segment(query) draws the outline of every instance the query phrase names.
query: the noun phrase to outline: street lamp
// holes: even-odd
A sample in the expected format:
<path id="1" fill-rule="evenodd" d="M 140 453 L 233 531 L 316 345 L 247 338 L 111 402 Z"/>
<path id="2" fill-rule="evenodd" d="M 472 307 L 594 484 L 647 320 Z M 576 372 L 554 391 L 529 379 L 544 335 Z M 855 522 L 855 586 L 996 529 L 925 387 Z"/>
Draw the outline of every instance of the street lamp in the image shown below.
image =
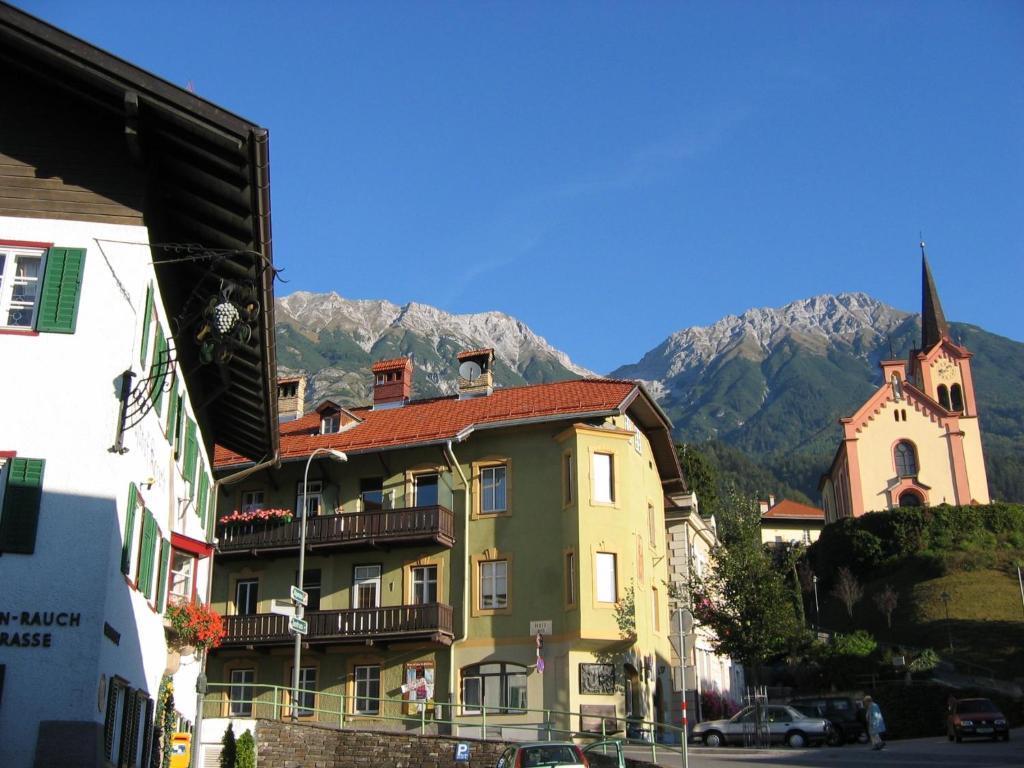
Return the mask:
<path id="1" fill-rule="evenodd" d="M 818 578 L 815 573 L 812 577 L 813 590 L 814 594 L 815 612 L 815 630 L 819 630 L 819 615 L 818 592 L 817 586 L 818 584 Z"/>
<path id="2" fill-rule="evenodd" d="M 308 474 L 312 460 L 318 454 L 323 453 L 340 462 L 347 462 L 347 455 L 339 450 L 321 447 L 314 450 L 307 460 L 304 473 L 300 533 L 300 546 L 298 576 L 298 590 L 303 592 L 304 582 L 304 567 L 306 539 L 308 500 Z M 302 634 L 295 632 L 292 689 L 292 707 L 291 720 L 296 721 L 298 717 L 299 705 L 299 688 Z M 296 602 L 295 609 L 295 617 L 301 619 L 304 614 L 303 606 Z"/>
<path id="3" fill-rule="evenodd" d="M 949 602 L 951 598 L 948 592 L 944 591 L 939 595 L 944 604 L 946 625 L 948 638 L 948 649 L 951 654 L 954 650 L 949 615 Z"/>

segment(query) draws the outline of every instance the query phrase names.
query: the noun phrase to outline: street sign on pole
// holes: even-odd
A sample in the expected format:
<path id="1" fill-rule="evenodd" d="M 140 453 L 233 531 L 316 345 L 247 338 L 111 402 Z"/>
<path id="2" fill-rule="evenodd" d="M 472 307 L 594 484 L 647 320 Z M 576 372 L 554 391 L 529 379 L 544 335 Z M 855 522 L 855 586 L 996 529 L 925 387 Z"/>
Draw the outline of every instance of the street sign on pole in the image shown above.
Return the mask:
<path id="1" fill-rule="evenodd" d="M 302 637 L 308 633 L 308 621 L 295 617 L 291 617 L 289 621 L 289 629 Z"/>
<path id="2" fill-rule="evenodd" d="M 290 589 L 291 600 L 296 604 L 304 607 L 308 605 L 308 593 L 300 588 L 293 585 Z"/>
<path id="3" fill-rule="evenodd" d="M 271 603 L 271 613 L 292 617 L 296 615 L 296 610 L 295 606 L 283 600 L 275 599 Z"/>

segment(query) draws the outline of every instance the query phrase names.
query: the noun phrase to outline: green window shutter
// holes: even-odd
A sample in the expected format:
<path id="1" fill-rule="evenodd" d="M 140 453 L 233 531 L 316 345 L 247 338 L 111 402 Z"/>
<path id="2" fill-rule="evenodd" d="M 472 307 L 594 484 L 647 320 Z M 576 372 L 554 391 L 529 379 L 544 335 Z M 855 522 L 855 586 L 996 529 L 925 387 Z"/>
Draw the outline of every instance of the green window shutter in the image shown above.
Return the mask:
<path id="1" fill-rule="evenodd" d="M 122 573 L 126 575 L 130 572 L 130 561 L 137 503 L 137 490 L 134 484 L 130 484 L 129 489 L 124 540 L 122 549 L 121 568 Z"/>
<path id="2" fill-rule="evenodd" d="M 200 518 L 204 531 L 206 527 L 206 504 L 208 483 L 208 479 L 202 462 L 200 460 L 197 481 L 196 498 L 196 513 Z"/>
<path id="3" fill-rule="evenodd" d="M 181 457 L 183 424 L 185 416 L 184 397 L 183 392 L 178 392 L 175 398 L 176 402 L 176 415 L 173 430 L 173 437 L 174 459 L 177 460 Z"/>
<path id="4" fill-rule="evenodd" d="M 140 363 L 144 371 L 145 369 L 148 347 L 150 323 L 152 318 L 153 304 L 153 288 L 151 283 L 147 288 L 143 320 L 141 345 L 140 348 Z"/>
<path id="5" fill-rule="evenodd" d="M 157 595 L 157 611 L 162 614 L 165 608 L 166 602 L 165 603 L 168 579 L 168 570 L 171 546 L 170 541 L 161 538 L 160 565 L 158 574 Z"/>
<path id="6" fill-rule="evenodd" d="M 164 363 L 164 355 L 167 350 L 167 343 L 159 324 L 157 322 L 153 357 L 150 368 L 150 377 L 154 377 L 151 382 L 150 396 L 155 411 L 159 417 L 162 413 L 163 393 L 167 367 Z"/>
<path id="7" fill-rule="evenodd" d="M 170 389 L 168 395 L 168 413 L 166 425 L 166 436 L 169 444 L 174 447 L 174 434 L 178 408 L 177 384 L 176 377 L 172 375 Z"/>
<path id="8" fill-rule="evenodd" d="M 187 417 L 185 436 L 185 455 L 183 469 L 184 479 L 190 483 L 194 483 L 196 464 L 198 456 L 198 449 L 196 431 L 196 423 Z"/>
<path id="9" fill-rule="evenodd" d="M 144 515 L 142 549 L 140 566 L 138 578 L 138 588 L 148 600 L 152 595 L 152 585 L 156 535 L 157 531 L 155 519 L 147 508 Z"/>
<path id="10" fill-rule="evenodd" d="M 86 249 L 74 248 L 50 248 L 47 255 L 36 322 L 36 331 L 74 334 L 76 325 L 84 267 Z"/>
<path id="11" fill-rule="evenodd" d="M 0 552 L 6 552 L 31 555 L 34 551 L 42 492 L 42 479 L 45 461 L 41 459 L 13 458 L 9 460 L 7 481 L 2 510 L 0 514 Z"/>

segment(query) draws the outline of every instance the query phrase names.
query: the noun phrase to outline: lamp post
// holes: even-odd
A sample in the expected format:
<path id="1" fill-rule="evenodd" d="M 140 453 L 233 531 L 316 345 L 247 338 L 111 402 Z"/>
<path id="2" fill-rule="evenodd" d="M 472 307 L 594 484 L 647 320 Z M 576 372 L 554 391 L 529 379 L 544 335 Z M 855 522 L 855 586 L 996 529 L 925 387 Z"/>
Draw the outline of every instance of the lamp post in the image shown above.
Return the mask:
<path id="1" fill-rule="evenodd" d="M 819 627 L 819 614 L 818 591 L 817 587 L 818 583 L 818 578 L 816 574 L 812 576 L 815 610 L 815 631 L 818 631 Z"/>
<path id="2" fill-rule="evenodd" d="M 304 567 L 306 539 L 308 500 L 308 475 L 311 463 L 314 457 L 321 453 L 325 454 L 338 461 L 343 462 L 347 461 L 347 455 L 340 451 L 328 448 L 317 448 L 312 452 L 307 460 L 304 473 L 300 533 L 300 547 L 298 573 L 298 590 L 303 592 L 304 582 Z M 292 705 L 291 720 L 296 721 L 298 717 L 299 705 L 299 688 L 302 635 L 296 632 L 295 637 L 292 685 Z M 296 602 L 295 609 L 296 618 L 302 618 L 304 614 L 303 606 Z"/>
<path id="3" fill-rule="evenodd" d="M 949 610 L 948 608 L 951 597 L 948 592 L 944 591 L 939 595 L 944 604 L 946 625 L 948 638 L 948 649 L 951 654 L 954 650 L 949 615 Z"/>

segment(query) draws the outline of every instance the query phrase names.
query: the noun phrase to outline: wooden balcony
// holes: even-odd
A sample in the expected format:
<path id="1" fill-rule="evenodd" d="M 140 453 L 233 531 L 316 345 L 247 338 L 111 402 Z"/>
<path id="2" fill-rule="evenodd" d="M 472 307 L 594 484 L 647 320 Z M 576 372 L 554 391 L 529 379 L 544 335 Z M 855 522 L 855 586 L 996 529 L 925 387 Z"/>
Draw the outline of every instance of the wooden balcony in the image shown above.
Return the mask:
<path id="1" fill-rule="evenodd" d="M 310 644 L 342 643 L 362 643 L 367 640 L 390 641 L 408 640 L 431 641 L 450 646 L 453 636 L 453 614 L 451 605 L 437 603 L 414 605 L 403 605 L 374 608 L 307 612 L 304 617 L 310 626 L 306 640 Z M 244 616 L 225 616 L 223 619 L 227 634 L 220 647 L 289 645 L 294 642 L 294 635 L 289 632 L 289 617 L 277 614 L 255 614 Z"/>
<path id="2" fill-rule="evenodd" d="M 454 526 L 453 513 L 447 507 L 437 505 L 397 509 L 309 517 L 306 522 L 307 552 L 361 547 L 432 543 L 448 547 L 454 545 Z M 298 552 L 302 522 L 294 519 L 291 523 L 257 522 L 225 525 L 218 528 L 218 555 L 222 557 L 284 554 Z"/>

